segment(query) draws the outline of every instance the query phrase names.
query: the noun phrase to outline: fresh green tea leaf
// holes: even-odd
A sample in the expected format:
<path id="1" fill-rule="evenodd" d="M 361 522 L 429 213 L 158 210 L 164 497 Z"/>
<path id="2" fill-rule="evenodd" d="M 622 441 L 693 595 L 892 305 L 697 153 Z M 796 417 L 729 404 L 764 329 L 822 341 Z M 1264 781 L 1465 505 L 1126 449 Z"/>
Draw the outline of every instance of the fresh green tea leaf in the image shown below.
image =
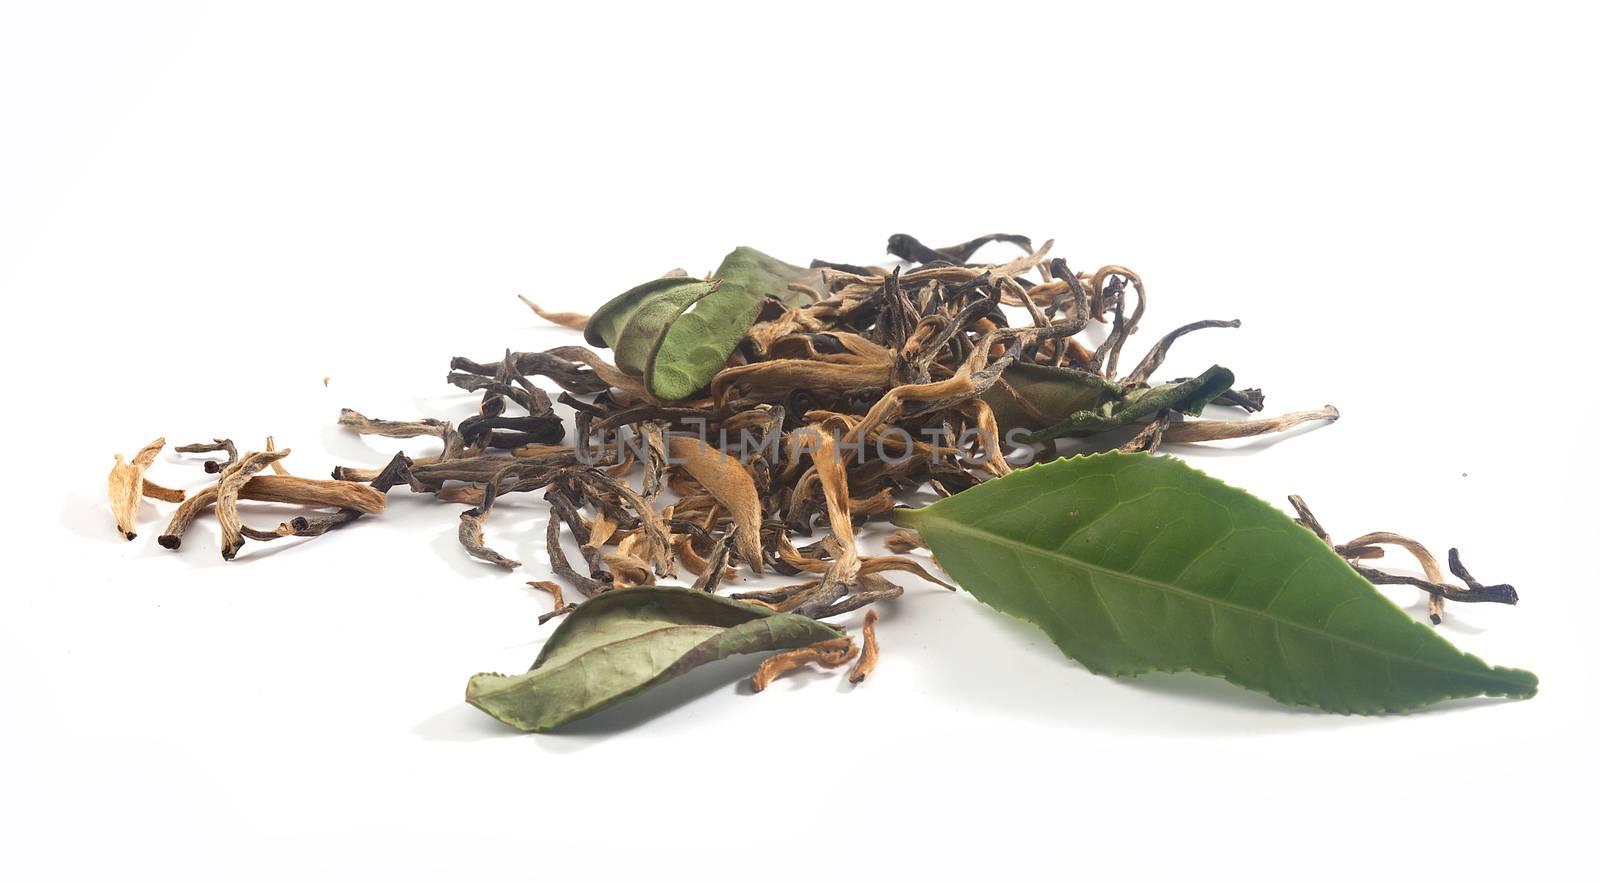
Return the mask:
<path id="1" fill-rule="evenodd" d="M 592 714 L 703 664 L 737 654 L 798 647 L 839 637 L 841 630 L 803 616 L 783 613 L 707 593 L 668 587 L 641 587 L 609 591 L 585 602 L 563 620 L 527 673 L 513 676 L 484 672 L 469 679 L 467 701 L 499 720 L 524 731 L 544 731 Z"/>
<path id="2" fill-rule="evenodd" d="M 803 305 L 807 298 L 788 289 L 789 283 L 821 276 L 818 272 L 793 266 L 742 245 L 726 256 L 710 281 L 677 277 L 657 279 L 636 287 L 611 300 L 592 315 L 584 334 L 590 344 L 615 348 L 617 368 L 644 379 L 648 391 L 665 401 L 687 398 L 707 384 L 755 322 L 764 299 L 770 296 L 790 305 Z"/>
<path id="3" fill-rule="evenodd" d="M 1345 713 L 1402 712 L 1442 700 L 1479 695 L 1529 697 L 1536 692 L 1537 678 L 1527 671 L 1491 666 L 1461 651 L 1390 602 L 1318 538 L 1266 503 L 1168 457 L 1113 453 L 1048 462 L 987 482 L 924 508 L 896 510 L 894 522 L 918 529 L 948 573 L 974 596 L 1002 611 L 1037 624 L 1069 655 L 1096 673 L 1118 676 L 1158 671 L 1190 671 L 1220 677 L 1288 703 Z"/>

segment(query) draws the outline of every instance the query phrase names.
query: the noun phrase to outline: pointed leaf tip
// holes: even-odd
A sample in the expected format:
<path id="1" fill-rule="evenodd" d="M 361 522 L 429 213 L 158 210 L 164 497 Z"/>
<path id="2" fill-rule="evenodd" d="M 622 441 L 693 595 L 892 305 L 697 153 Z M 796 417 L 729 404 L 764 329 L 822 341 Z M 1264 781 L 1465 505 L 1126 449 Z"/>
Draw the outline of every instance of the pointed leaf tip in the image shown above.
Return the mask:
<path id="1" fill-rule="evenodd" d="M 523 731 L 544 732 L 604 709 L 703 664 L 732 655 L 798 647 L 838 637 L 840 629 L 811 619 L 684 588 L 654 586 L 612 590 L 589 600 L 568 615 L 546 643 L 529 672 L 517 676 L 481 672 L 469 679 L 465 700 L 494 717 Z"/>
<path id="2" fill-rule="evenodd" d="M 1098 674 L 1133 675 L 1154 671 L 1190 671 L 1222 678 L 1288 703 L 1345 713 L 1403 712 L 1443 700 L 1481 695 L 1529 697 L 1537 691 L 1537 677 L 1526 671 L 1486 665 L 1401 611 L 1316 537 L 1261 500 L 1164 455 L 1107 453 L 1041 463 L 936 502 L 913 515 L 895 514 L 895 523 L 913 522 L 946 570 L 969 592 L 991 606 L 1039 625 L 1064 652 Z"/>

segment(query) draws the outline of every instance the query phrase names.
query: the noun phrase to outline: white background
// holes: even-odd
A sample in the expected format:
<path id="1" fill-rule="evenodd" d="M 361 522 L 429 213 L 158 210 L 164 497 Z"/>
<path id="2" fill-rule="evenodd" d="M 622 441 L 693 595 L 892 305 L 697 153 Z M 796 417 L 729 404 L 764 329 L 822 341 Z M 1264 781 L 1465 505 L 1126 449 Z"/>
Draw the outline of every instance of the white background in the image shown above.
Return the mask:
<path id="1" fill-rule="evenodd" d="M 0 14 L 0 279 L 5 307 L 5 565 L 0 601 L 0 874 L 12 878 L 617 878 L 622 871 L 670 877 L 1484 878 L 1553 875 L 1590 863 L 1595 775 L 1591 303 L 1595 298 L 1594 26 L 1575 6 L 1231 5 L 800 5 L 308 4 L 13 3 Z M 741 242 L 791 260 L 881 261 L 884 237 L 904 230 L 937 245 L 996 230 L 1049 238 L 1075 268 L 1122 262 L 1144 274 L 1153 302 L 1134 355 L 1168 327 L 1203 317 L 1245 320 L 1180 342 L 1168 367 L 1177 376 L 1220 361 L 1268 393 L 1269 413 L 1337 404 L 1344 420 L 1279 442 L 1180 452 L 1192 463 L 1275 502 L 1300 492 L 1340 537 L 1385 528 L 1462 551 L 1479 577 L 1518 585 L 1520 607 L 1452 607 L 1442 633 L 1469 651 L 1540 674 L 1542 693 L 1530 702 L 1468 701 L 1400 718 L 1325 717 L 1192 675 L 1101 680 L 1064 658 L 1036 630 L 919 583 L 883 613 L 881 668 L 857 691 L 816 673 L 747 694 L 748 659 L 729 662 L 556 735 L 519 736 L 460 702 L 472 672 L 525 669 L 552 625 L 541 630 L 544 505 L 534 497 L 495 512 L 489 538 L 528 565 L 511 575 L 466 559 L 455 542 L 457 507 L 395 491 L 389 513 L 311 542 L 256 546 L 225 566 L 207 518 L 176 555 L 153 543 L 170 506 L 146 503 L 135 543 L 117 538 L 103 496 L 110 459 L 164 433 L 174 444 L 225 434 L 252 448 L 274 433 L 297 473 L 319 476 L 335 463 L 381 464 L 397 444 L 357 440 L 331 427 L 341 405 L 388 418 L 466 415 L 473 400 L 443 384 L 448 359 L 574 342 L 529 314 L 514 295 L 585 312 L 620 290 L 678 265 L 699 274 Z M 168 452 L 150 477 L 192 488 L 205 476 Z"/>

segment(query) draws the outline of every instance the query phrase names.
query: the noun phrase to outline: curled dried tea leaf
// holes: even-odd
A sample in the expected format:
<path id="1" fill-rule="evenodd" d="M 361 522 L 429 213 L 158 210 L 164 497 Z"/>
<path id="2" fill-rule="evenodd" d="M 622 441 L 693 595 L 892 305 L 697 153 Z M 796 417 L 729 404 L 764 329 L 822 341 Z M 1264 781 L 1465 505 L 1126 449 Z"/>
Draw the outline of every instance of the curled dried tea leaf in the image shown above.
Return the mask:
<path id="1" fill-rule="evenodd" d="M 1271 418 L 1255 420 L 1186 420 L 1174 422 L 1166 427 L 1164 437 L 1166 441 L 1188 443 L 1249 437 L 1286 431 L 1302 424 L 1319 421 L 1333 422 L 1339 420 L 1340 412 L 1330 405 L 1314 411 L 1294 412 Z"/>
<path id="2" fill-rule="evenodd" d="M 839 637 L 839 630 L 804 617 L 775 613 L 761 607 L 689 589 L 654 586 L 607 592 L 584 603 L 562 620 L 527 673 L 519 675 L 477 674 L 468 682 L 467 701 L 499 720 L 524 731 L 545 731 L 597 712 L 703 664 L 733 655 L 810 645 Z"/>
<path id="3" fill-rule="evenodd" d="M 249 453 L 223 471 L 218 483 L 215 504 L 215 512 L 221 531 L 221 554 L 224 560 L 233 560 L 243 545 L 242 525 L 237 510 L 239 494 L 246 481 L 260 469 L 290 453 L 289 448 L 278 451 Z"/>
<path id="4" fill-rule="evenodd" d="M 275 475 L 283 477 L 290 477 L 290 474 L 280 460 L 275 460 L 270 463 L 270 468 Z M 265 451 L 272 452 L 276 450 L 274 438 L 268 435 L 265 441 Z"/>
<path id="5" fill-rule="evenodd" d="M 590 394 L 604 391 L 610 384 L 592 370 L 586 370 L 583 364 L 564 353 L 570 347 L 559 347 L 551 351 L 529 353 L 511 352 L 511 359 L 516 377 L 524 381 L 529 376 L 547 376 L 567 391 L 580 394 Z M 486 364 L 458 356 L 450 361 L 451 372 L 446 378 L 452 385 L 472 391 L 502 385 L 496 378 L 504 361 Z"/>
<path id="6" fill-rule="evenodd" d="M 143 494 L 144 474 L 166 443 L 164 438 L 158 438 L 141 448 L 130 461 L 125 461 L 121 454 L 116 454 L 114 464 L 108 476 L 108 497 L 118 532 L 130 541 L 136 538 L 135 523 L 138 506 Z"/>
<path id="7" fill-rule="evenodd" d="M 826 510 L 832 535 L 840 550 L 826 572 L 823 582 L 843 585 L 854 581 L 861 566 L 848 505 L 849 495 L 847 472 L 835 440 L 830 434 L 813 429 L 808 429 L 799 434 L 813 445 L 813 461 L 824 491 Z"/>
<path id="8" fill-rule="evenodd" d="M 238 458 L 236 446 L 230 439 L 218 438 L 211 443 L 198 443 L 178 446 L 174 448 L 175 452 L 188 453 L 223 452 L 227 454 L 225 461 L 205 460 L 203 464 L 204 470 L 210 474 L 220 473 L 226 467 L 233 464 Z"/>
<path id="9" fill-rule="evenodd" d="M 913 263 L 933 263 L 942 261 L 954 264 L 963 264 L 969 261 L 979 248 L 992 242 L 1004 242 L 1013 244 L 1028 253 L 1034 250 L 1028 237 L 1014 234 L 988 234 L 956 245 L 939 248 L 930 248 L 908 234 L 895 234 L 889 238 L 887 248 L 888 253 L 900 259 Z"/>
<path id="10" fill-rule="evenodd" d="M 182 503 L 186 497 L 186 492 L 180 489 L 166 487 L 155 483 L 146 478 L 142 482 L 140 490 L 142 496 L 161 501 Z"/>
<path id="11" fill-rule="evenodd" d="M 858 651 L 852 640 L 846 635 L 806 646 L 774 654 L 763 661 L 751 679 L 752 690 L 756 692 L 764 691 L 775 679 L 807 664 L 814 663 L 826 668 L 833 668 L 847 663 Z"/>
<path id="12" fill-rule="evenodd" d="M 548 519 L 546 527 L 546 549 L 552 572 L 574 586 L 586 597 L 594 597 L 610 589 L 610 584 L 601 582 L 577 572 L 571 565 L 561 545 L 560 532 L 564 519 L 563 510 L 570 512 L 572 519 L 576 519 L 576 511 L 570 500 L 559 490 L 553 488 L 545 493 L 546 500 L 551 502 L 555 513 Z M 585 538 L 579 529 L 573 530 L 581 545 Z"/>
<path id="13" fill-rule="evenodd" d="M 1198 330 L 1210 328 L 1238 328 L 1242 323 L 1236 319 L 1227 321 L 1219 320 L 1204 320 L 1186 324 L 1170 332 L 1159 341 L 1129 375 L 1120 382 L 1124 388 L 1132 388 L 1146 383 L 1154 372 L 1163 363 L 1168 352 L 1177 339 Z"/>
<path id="14" fill-rule="evenodd" d="M 520 300 L 542 318 L 554 324 L 573 329 L 583 331 L 590 320 L 590 316 L 572 312 L 559 312 L 547 311 L 525 296 L 518 295 Z"/>
<path id="15" fill-rule="evenodd" d="M 562 598 L 562 583 L 552 583 L 552 581 L 531 581 L 530 586 L 550 592 L 550 597 L 555 600 L 555 608 L 539 616 L 539 624 L 543 624 L 558 616 L 564 616 L 579 607 L 577 603 L 566 603 Z"/>
<path id="16" fill-rule="evenodd" d="M 860 656 L 848 675 L 848 682 L 859 686 L 875 669 L 879 654 L 879 647 L 876 635 L 876 626 L 879 616 L 876 609 L 867 611 L 863 624 L 862 633 L 862 647 Z"/>
<path id="17" fill-rule="evenodd" d="M 483 530 L 483 524 L 489 512 L 479 507 L 460 513 L 458 529 L 458 540 L 470 556 L 508 569 L 514 569 L 521 566 L 521 562 L 506 557 L 485 544 Z"/>
<path id="18" fill-rule="evenodd" d="M 734 390 L 747 388 L 765 393 L 802 390 L 844 391 L 866 388 L 888 388 L 893 367 L 889 361 L 881 364 L 856 364 L 821 362 L 797 359 L 782 359 L 726 368 L 715 375 L 710 390 L 713 401 L 726 401 Z"/>
<path id="19" fill-rule="evenodd" d="M 741 531 L 739 527 L 735 527 L 718 538 L 707 555 L 702 569 L 691 589 L 698 591 L 711 592 L 715 591 L 724 575 L 730 553 L 730 546 L 739 540 Z M 759 545 L 757 551 L 759 555 Z"/>
<path id="20" fill-rule="evenodd" d="M 245 482 L 239 492 L 239 499 L 324 507 L 348 508 L 367 514 L 378 514 L 386 509 L 386 495 L 374 486 L 354 482 L 307 478 L 290 475 L 257 475 Z"/>
<path id="21" fill-rule="evenodd" d="M 1445 600 L 1475 603 L 1482 602 L 1516 605 L 1519 599 L 1516 589 L 1508 584 L 1485 586 L 1474 579 L 1461 563 L 1457 549 L 1451 547 L 1448 558 L 1451 571 L 1466 584 L 1465 590 L 1446 583 L 1436 559 L 1421 543 L 1397 534 L 1380 532 L 1366 534 L 1342 545 L 1333 543 L 1326 531 L 1301 497 L 1292 495 L 1288 499 L 1297 512 L 1296 523 L 1305 527 L 1333 548 L 1336 553 L 1350 562 L 1355 571 L 1375 584 L 1404 584 L 1419 588 L 1428 594 L 1430 618 L 1434 624 L 1441 624 Z M 1426 578 L 1422 579 L 1391 573 L 1357 564 L 1356 560 L 1384 557 L 1383 545 L 1396 545 L 1410 552 L 1424 571 Z"/>
<path id="22" fill-rule="evenodd" d="M 249 478 L 239 490 L 238 499 L 318 507 L 334 507 L 363 514 L 375 514 L 383 511 L 386 503 L 385 494 L 377 486 L 345 481 L 311 479 L 294 476 L 258 475 Z M 181 546 L 182 537 L 197 516 L 216 502 L 219 486 L 214 484 L 188 497 L 174 514 L 157 542 L 164 547 L 176 550 Z M 316 535 L 298 530 L 294 535 Z M 308 522 L 307 529 L 314 525 Z"/>
<path id="23" fill-rule="evenodd" d="M 905 592 L 900 586 L 884 581 L 879 577 L 863 573 L 858 589 L 845 593 L 825 593 L 820 591 L 798 606 L 794 611 L 820 620 L 841 615 L 880 601 L 898 599 Z"/>
<path id="24" fill-rule="evenodd" d="M 530 586 L 541 589 L 551 594 L 555 609 L 560 609 L 566 605 L 563 599 L 562 589 L 559 583 L 553 581 L 543 580 L 537 580 L 526 583 Z"/>
<path id="25" fill-rule="evenodd" d="M 347 408 L 341 410 L 338 419 L 339 425 L 358 434 L 400 438 L 427 436 L 440 438 L 443 450 L 437 455 L 414 458 L 414 463 L 418 465 L 443 462 L 461 458 L 465 450 L 465 441 L 451 422 L 434 419 L 410 421 L 397 421 L 369 418 L 354 410 Z M 371 480 L 382 470 L 367 470 L 335 468 L 333 478 L 344 480 Z"/>
<path id="26" fill-rule="evenodd" d="M 666 438 L 667 449 L 671 457 L 730 512 L 736 531 L 736 546 L 742 560 L 758 574 L 762 572 L 762 555 L 759 536 L 762 517 L 761 503 L 749 471 L 735 458 L 711 447 L 698 437 L 683 435 L 671 435 Z"/>
<path id="27" fill-rule="evenodd" d="M 1412 554 L 1422 569 L 1427 581 L 1434 584 L 1444 584 L 1443 571 L 1434 557 L 1420 542 L 1398 534 L 1383 532 L 1373 532 L 1357 537 L 1344 545 L 1335 547 L 1336 553 L 1348 558 L 1362 558 L 1362 552 L 1375 546 L 1392 545 L 1403 549 Z M 1434 624 L 1441 624 L 1444 607 L 1444 596 L 1438 593 L 1428 593 L 1428 601 L 1430 617 Z"/>
<path id="28" fill-rule="evenodd" d="M 571 478 L 586 488 L 591 502 L 599 500 L 603 494 L 620 498 L 625 505 L 632 509 L 647 540 L 645 559 L 650 563 L 656 575 L 664 577 L 672 575 L 674 571 L 671 544 L 659 514 L 648 501 L 626 484 L 596 469 L 572 470 Z"/>

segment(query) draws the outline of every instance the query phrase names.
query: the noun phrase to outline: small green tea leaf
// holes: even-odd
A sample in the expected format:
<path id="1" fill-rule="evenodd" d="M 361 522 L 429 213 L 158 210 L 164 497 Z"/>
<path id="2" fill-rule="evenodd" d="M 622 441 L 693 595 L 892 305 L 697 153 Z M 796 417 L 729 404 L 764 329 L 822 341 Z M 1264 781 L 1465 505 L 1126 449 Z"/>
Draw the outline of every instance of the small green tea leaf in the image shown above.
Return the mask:
<path id="1" fill-rule="evenodd" d="M 615 348 L 618 369 L 644 379 L 648 391 L 665 401 L 686 398 L 707 385 L 754 323 L 765 297 L 800 306 L 806 298 L 787 289 L 790 283 L 820 275 L 815 271 L 794 267 L 748 247 L 740 246 L 726 256 L 710 282 L 680 277 L 656 279 L 625 292 L 602 306 L 590 319 L 584 334 L 590 344 Z"/>
<path id="2" fill-rule="evenodd" d="M 1096 409 L 1075 412 L 1053 425 L 1035 432 L 1024 439 L 1027 444 L 1063 437 L 1090 435 L 1154 419 L 1163 409 L 1198 414 L 1205 405 L 1231 388 L 1235 376 L 1227 369 L 1214 365 L 1198 377 L 1154 387 L 1130 390 L 1123 398 L 1102 404 Z"/>
<path id="3" fill-rule="evenodd" d="M 1317 537 L 1271 506 L 1169 457 L 1110 453 L 1044 463 L 990 481 L 924 508 L 896 510 L 894 522 L 917 529 L 955 580 L 984 603 L 1041 626 L 1064 652 L 1094 672 L 1117 676 L 1159 671 L 1190 671 L 1219 677 L 1287 703 L 1346 713 L 1402 712 L 1445 699 L 1480 695 L 1532 697 L 1538 678 L 1526 671 L 1491 666 L 1457 648 L 1390 602 Z"/>
<path id="4" fill-rule="evenodd" d="M 494 717 L 524 731 L 544 731 L 592 714 L 703 664 L 737 654 L 799 647 L 841 636 L 838 629 L 803 616 L 781 613 L 708 593 L 668 587 L 641 587 L 609 591 L 584 603 L 562 620 L 527 673 L 511 676 L 493 673 L 480 673 L 470 678 L 465 700 Z"/>
<path id="5" fill-rule="evenodd" d="M 1096 412 L 1104 405 L 1115 401 L 1122 395 L 1117 385 L 1092 372 L 1066 367 L 1055 367 L 1024 362 L 1016 362 L 1005 368 L 1000 379 L 980 396 L 991 408 L 1003 433 L 1018 429 L 1042 430 L 1080 412 Z"/>

